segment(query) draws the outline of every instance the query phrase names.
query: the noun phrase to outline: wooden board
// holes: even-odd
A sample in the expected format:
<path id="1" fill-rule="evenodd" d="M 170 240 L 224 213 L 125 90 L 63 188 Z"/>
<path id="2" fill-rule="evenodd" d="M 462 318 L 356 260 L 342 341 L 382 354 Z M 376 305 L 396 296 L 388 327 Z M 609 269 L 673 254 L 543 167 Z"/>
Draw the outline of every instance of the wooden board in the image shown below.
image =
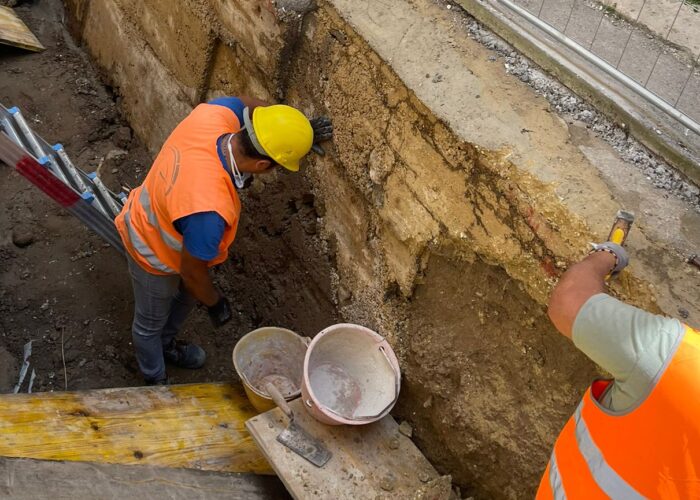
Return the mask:
<path id="1" fill-rule="evenodd" d="M 45 49 L 33 33 L 27 27 L 21 19 L 16 15 L 12 9 L 8 7 L 0 6 L 0 43 L 17 47 L 32 51 L 41 51 Z"/>
<path id="2" fill-rule="evenodd" d="M 248 402 L 241 387 L 227 384 L 193 384 L 156 387 L 143 387 L 73 392 L 39 393 L 0 396 L 0 456 L 126 464 L 146 464 L 158 466 L 191 468 L 214 471 L 271 473 L 271 469 L 245 428 L 245 421 L 257 413 Z"/>
<path id="3" fill-rule="evenodd" d="M 8 500 L 49 500 L 100 499 L 104 500 L 155 499 L 186 500 L 204 499 L 211 500 L 251 500 L 284 499 L 289 497 L 281 482 L 274 476 L 214 472 L 132 465 L 98 464 L 79 462 L 42 461 L 26 459 L 0 458 L 0 498 Z"/>
<path id="4" fill-rule="evenodd" d="M 377 422 L 362 426 L 328 426 L 315 421 L 303 408 L 301 398 L 290 403 L 298 424 L 313 436 L 321 440 L 334 456 L 321 468 L 316 467 L 275 440 L 289 422 L 278 408 L 255 417 L 247 422 L 246 426 L 276 472 L 294 498 L 336 499 L 343 498 L 376 500 L 384 498 L 419 499 L 434 499 L 439 500 L 449 498 L 451 485 L 449 476 L 441 477 L 409 438 L 399 433 L 397 423 L 390 415 Z"/>

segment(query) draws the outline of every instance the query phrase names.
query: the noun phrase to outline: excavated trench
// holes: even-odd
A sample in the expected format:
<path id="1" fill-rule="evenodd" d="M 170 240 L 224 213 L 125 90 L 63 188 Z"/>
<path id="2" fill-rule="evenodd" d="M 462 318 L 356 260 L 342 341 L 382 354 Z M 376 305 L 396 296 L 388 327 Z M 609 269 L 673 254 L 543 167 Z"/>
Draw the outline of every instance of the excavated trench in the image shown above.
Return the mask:
<path id="1" fill-rule="evenodd" d="M 416 443 L 442 474 L 450 474 L 464 497 L 531 498 L 558 431 L 573 410 L 586 385 L 599 371 L 552 328 L 543 310 L 547 295 L 561 269 L 584 253 L 586 243 L 604 233 L 615 204 L 605 183 L 588 173 L 590 159 L 572 145 L 566 125 L 543 102 L 488 61 L 488 51 L 459 39 L 432 2 L 406 2 L 405 8 L 358 7 L 350 0 L 312 3 L 301 0 L 262 2 L 250 0 L 155 0 L 147 3 L 124 0 L 65 0 L 73 34 L 82 43 L 117 99 L 119 110 L 152 157 L 173 126 L 198 102 L 214 96 L 247 94 L 294 104 L 309 115 L 330 114 L 337 132 L 326 156 L 310 158 L 301 176 L 282 172 L 258 178 L 242 195 L 244 211 L 231 259 L 216 270 L 217 279 L 240 315 L 229 337 L 213 331 L 199 313 L 188 328 L 214 354 L 202 379 L 219 379 L 230 370 L 230 350 L 238 336 L 260 325 L 280 325 L 310 336 L 340 319 L 363 324 L 388 337 L 402 362 L 403 386 L 395 417 L 411 422 Z M 647 252 L 640 273 L 630 274 L 614 293 L 656 311 L 670 309 L 646 283 L 662 266 Z M 697 288 L 672 288 L 673 304 L 697 315 Z M 128 283 L 120 282 L 119 319 L 129 321 Z M 145 167 L 125 164 L 120 175 L 137 183 Z M 464 114 L 466 123 L 452 121 L 435 101 Z M 428 103 L 422 81 L 434 87 L 435 102 Z M 438 85 L 453 77 L 466 84 L 459 88 Z M 661 297 L 676 271 L 667 267 Z M 659 243 L 641 236 L 637 239 L 651 251 Z M 512 121 L 518 134 L 499 139 Z M 436 28 L 452 37 L 444 41 L 428 32 Z M 564 196 L 552 182 L 568 181 Z M 461 43 L 464 49 L 451 60 L 450 50 Z M 525 144 L 534 129 L 543 137 Z M 563 156 L 571 168 L 556 171 Z M 405 75 L 416 73 L 420 79 L 414 86 Z M 381 55 L 383 43 L 394 52 Z M 118 343 L 128 354 L 127 338 Z M 439 73 L 430 65 L 440 60 Z M 180 373 L 178 381 L 193 381 Z"/>

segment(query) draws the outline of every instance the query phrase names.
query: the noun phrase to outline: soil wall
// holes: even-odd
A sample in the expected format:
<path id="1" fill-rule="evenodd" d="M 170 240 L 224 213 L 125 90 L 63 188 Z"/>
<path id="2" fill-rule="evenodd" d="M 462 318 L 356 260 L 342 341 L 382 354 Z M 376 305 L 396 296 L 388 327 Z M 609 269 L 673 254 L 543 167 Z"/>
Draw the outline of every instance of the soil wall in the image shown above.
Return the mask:
<path id="1" fill-rule="evenodd" d="M 403 362 L 403 392 L 397 415 L 412 422 L 416 441 L 427 456 L 469 494 L 486 497 L 531 498 L 559 430 L 598 369 L 553 330 L 542 307 L 561 270 L 584 254 L 587 242 L 604 238 L 615 211 L 623 204 L 642 210 L 663 195 L 628 190 L 638 176 L 591 136 L 558 118 L 542 99 L 491 61 L 489 51 L 459 31 L 459 19 L 433 2 L 400 2 L 401 6 L 338 0 L 329 2 L 230 0 L 66 0 L 76 32 L 121 100 L 122 111 L 153 154 L 191 107 L 212 96 L 246 94 L 291 103 L 309 115 L 331 115 L 337 133 L 326 157 L 311 157 L 300 177 L 282 173 L 257 181 L 242 198 L 252 238 L 236 242 L 237 261 L 256 268 L 244 307 L 255 307 L 259 321 L 304 323 L 308 329 L 318 326 L 317 314 L 336 306 L 342 319 L 370 326 L 389 338 Z M 615 286 L 615 294 L 652 310 L 674 314 L 678 307 L 698 318 L 697 274 L 678 259 L 697 242 L 695 231 L 658 232 L 655 218 L 663 217 L 666 227 L 700 227 L 695 213 L 676 209 L 669 208 L 650 214 L 630 243 L 640 249 L 633 267 Z M 285 302 L 285 286 L 306 297 L 302 304 Z M 225 285 L 240 291 L 240 284 L 227 283 L 235 272 L 224 266 L 219 275 Z M 267 245 L 281 245 L 272 257 L 266 251 Z"/>

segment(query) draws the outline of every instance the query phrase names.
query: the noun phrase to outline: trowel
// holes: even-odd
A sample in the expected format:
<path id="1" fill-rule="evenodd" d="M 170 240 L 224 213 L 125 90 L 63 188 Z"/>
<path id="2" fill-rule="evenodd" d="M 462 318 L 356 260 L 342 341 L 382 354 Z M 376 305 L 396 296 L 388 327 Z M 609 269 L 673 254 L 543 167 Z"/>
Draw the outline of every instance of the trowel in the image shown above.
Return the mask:
<path id="1" fill-rule="evenodd" d="M 286 415 L 289 420 L 288 426 L 277 437 L 277 441 L 318 467 L 322 467 L 329 461 L 332 456 L 331 452 L 317 439 L 310 435 L 296 423 L 293 411 L 279 391 L 273 384 L 268 383 L 264 385 L 266 391 L 280 410 Z"/>

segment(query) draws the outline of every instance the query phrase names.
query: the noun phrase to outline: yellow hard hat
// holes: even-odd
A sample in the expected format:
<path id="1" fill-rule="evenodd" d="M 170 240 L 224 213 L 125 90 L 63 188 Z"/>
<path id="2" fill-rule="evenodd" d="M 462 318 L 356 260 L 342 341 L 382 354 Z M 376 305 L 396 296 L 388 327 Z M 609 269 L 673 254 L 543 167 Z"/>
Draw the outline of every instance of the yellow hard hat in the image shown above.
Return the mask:
<path id="1" fill-rule="evenodd" d="M 310 151 L 313 141 L 313 130 L 309 121 L 304 114 L 292 107 L 285 105 L 272 105 L 254 107 L 251 120 L 249 109 L 244 108 L 244 125 L 253 144 L 258 152 L 273 159 L 277 163 L 291 171 L 299 171 L 299 160 Z"/>

